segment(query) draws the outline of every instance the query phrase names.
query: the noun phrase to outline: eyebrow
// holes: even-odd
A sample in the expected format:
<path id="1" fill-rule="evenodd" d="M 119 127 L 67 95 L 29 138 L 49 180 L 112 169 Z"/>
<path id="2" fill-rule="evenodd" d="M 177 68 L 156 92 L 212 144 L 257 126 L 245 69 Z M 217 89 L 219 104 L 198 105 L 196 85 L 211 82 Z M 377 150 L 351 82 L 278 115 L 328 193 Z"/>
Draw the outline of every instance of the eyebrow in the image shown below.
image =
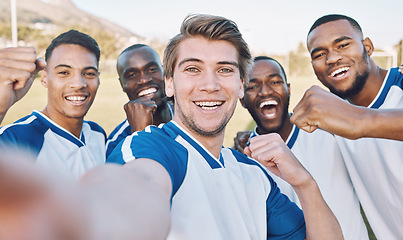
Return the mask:
<path id="1" fill-rule="evenodd" d="M 55 69 L 60 67 L 64 67 L 72 69 L 73 68 L 69 65 L 65 64 L 60 64 L 56 66 L 55 65 Z M 87 66 L 89 67 L 86 67 L 82 70 L 93 70 L 98 71 L 98 70 L 97 68 L 92 66 Z"/>
<path id="2" fill-rule="evenodd" d="M 188 62 L 196 62 L 203 63 L 203 61 L 199 59 L 195 58 L 186 58 L 179 62 L 178 67 L 179 67 L 185 63 Z M 220 65 L 232 65 L 236 67 L 237 68 L 239 68 L 239 66 L 237 62 L 227 61 L 221 61 L 217 63 Z"/>
<path id="3" fill-rule="evenodd" d="M 352 38 L 347 36 L 343 36 L 341 37 L 340 37 L 334 40 L 333 43 L 334 44 L 340 43 L 341 42 L 345 40 L 351 40 Z M 311 54 L 310 52 L 311 57 L 317 52 L 325 49 L 323 47 L 319 47 L 317 48 L 312 49 Z"/>

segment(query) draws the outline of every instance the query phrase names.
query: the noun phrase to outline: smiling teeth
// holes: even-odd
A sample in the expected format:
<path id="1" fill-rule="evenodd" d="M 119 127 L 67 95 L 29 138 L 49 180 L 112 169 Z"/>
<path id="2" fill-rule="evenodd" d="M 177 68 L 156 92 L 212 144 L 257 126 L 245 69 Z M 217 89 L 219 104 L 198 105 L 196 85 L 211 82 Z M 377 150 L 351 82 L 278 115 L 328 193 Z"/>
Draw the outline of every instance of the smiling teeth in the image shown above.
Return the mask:
<path id="1" fill-rule="evenodd" d="M 263 108 L 264 106 L 273 105 L 278 105 L 278 102 L 274 100 L 269 100 L 262 102 L 259 106 L 259 108 Z"/>
<path id="2" fill-rule="evenodd" d="M 222 102 L 220 101 L 215 101 L 211 102 L 195 102 L 195 104 L 205 110 L 212 110 L 218 108 L 221 104 L 222 106 Z"/>
<path id="3" fill-rule="evenodd" d="M 87 98 L 83 96 L 70 96 L 65 98 L 68 100 L 71 101 L 83 101 Z"/>
<path id="4" fill-rule="evenodd" d="M 137 95 L 140 97 L 150 94 L 157 92 L 157 89 L 155 88 L 149 88 L 151 89 L 147 89 L 142 91 Z"/>
<path id="5" fill-rule="evenodd" d="M 331 75 L 333 77 L 340 73 L 344 71 L 348 71 L 349 69 L 349 67 L 344 67 L 340 68 L 332 72 Z"/>

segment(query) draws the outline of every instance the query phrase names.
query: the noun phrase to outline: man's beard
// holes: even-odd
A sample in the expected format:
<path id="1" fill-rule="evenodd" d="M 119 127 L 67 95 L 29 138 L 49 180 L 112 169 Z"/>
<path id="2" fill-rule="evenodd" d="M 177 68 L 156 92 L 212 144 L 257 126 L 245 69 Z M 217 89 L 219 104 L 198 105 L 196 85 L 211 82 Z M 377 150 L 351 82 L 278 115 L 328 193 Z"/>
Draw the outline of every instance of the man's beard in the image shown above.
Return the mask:
<path id="1" fill-rule="evenodd" d="M 356 78 L 352 85 L 349 89 L 342 91 L 344 90 L 338 90 L 329 85 L 330 86 L 327 86 L 332 93 L 344 99 L 348 99 L 360 93 L 364 87 L 367 81 L 367 79 L 369 75 L 369 70 L 367 70 L 362 74 L 358 74 L 357 72 Z M 368 57 L 365 47 L 362 56 L 363 60 L 367 65 L 368 63 Z"/>

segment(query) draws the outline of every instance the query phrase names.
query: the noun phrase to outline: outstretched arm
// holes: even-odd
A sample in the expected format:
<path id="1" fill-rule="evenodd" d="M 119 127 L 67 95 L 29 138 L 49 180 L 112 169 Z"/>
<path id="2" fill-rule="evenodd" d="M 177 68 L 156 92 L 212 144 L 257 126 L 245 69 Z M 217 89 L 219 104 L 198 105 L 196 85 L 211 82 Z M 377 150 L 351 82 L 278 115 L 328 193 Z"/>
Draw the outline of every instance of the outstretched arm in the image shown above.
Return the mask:
<path id="1" fill-rule="evenodd" d="M 55 178 L 33 164 L 35 159 L 28 154 L 24 154 L 20 151 L 8 152 L 4 149 L 0 149 L 0 239 L 47 240 L 100 240 L 165 239 L 169 231 L 170 217 L 170 182 L 169 175 L 163 167 L 154 161 L 146 159 L 138 159 L 135 164 L 128 164 L 124 166 L 113 164 L 108 164 L 100 166 L 88 171 L 78 182 L 64 182 L 59 178 Z M 147 168 L 144 172 L 141 168 Z"/>
<path id="2" fill-rule="evenodd" d="M 334 134 L 350 139 L 356 139 L 365 137 L 382 138 L 398 140 L 403 140 L 403 109 L 372 109 L 351 104 L 331 93 L 317 86 L 313 86 L 307 90 L 301 100 L 294 109 L 290 120 L 300 128 L 308 132 L 312 132 L 319 128 Z"/>
<path id="3" fill-rule="evenodd" d="M 89 213 L 93 239 L 165 239 L 168 234 L 170 225 L 170 205 L 171 181 L 168 173 L 163 166 L 155 161 L 147 159 L 137 159 L 125 165 L 107 164 L 91 170 L 84 175 L 80 182 L 80 186 L 83 191 L 89 206 Z"/>
<path id="4" fill-rule="evenodd" d="M 0 124 L 4 118 L 6 113 L 10 107 L 27 93 L 39 71 L 43 69 L 46 65 L 44 61 L 36 58 L 36 52 L 34 47 L 14 47 L 12 48 L 5 48 L 0 50 Z"/>
<path id="5" fill-rule="evenodd" d="M 254 137 L 250 141 L 250 145 L 244 150 L 247 155 L 255 159 L 264 165 L 273 173 L 280 177 L 292 186 L 297 194 L 300 201 L 306 223 L 307 235 L 307 239 L 343 239 L 341 228 L 336 218 L 324 200 L 321 194 L 318 186 L 316 182 L 310 174 L 301 164 L 296 158 L 278 134 L 274 133 Z"/>

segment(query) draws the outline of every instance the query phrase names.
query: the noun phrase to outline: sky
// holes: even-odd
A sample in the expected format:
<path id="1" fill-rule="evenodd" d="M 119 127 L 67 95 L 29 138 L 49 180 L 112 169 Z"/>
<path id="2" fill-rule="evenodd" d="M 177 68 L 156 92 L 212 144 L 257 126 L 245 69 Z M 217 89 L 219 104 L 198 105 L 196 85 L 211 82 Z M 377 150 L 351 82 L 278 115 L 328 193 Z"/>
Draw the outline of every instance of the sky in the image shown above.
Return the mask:
<path id="1" fill-rule="evenodd" d="M 372 40 L 376 48 L 388 51 L 403 38 L 403 26 L 402 21 L 403 15 L 402 0 L 340 0 L 336 1 L 316 0 L 280 0 L 276 1 L 270 0 L 206 0 L 195 1 L 187 0 L 112 0 L 73 0 L 77 7 L 94 15 L 105 18 L 126 28 L 137 34 L 150 39 L 156 39 L 167 41 L 179 32 L 180 24 L 188 14 L 197 13 L 203 13 L 223 16 L 236 22 L 245 39 L 253 52 L 268 54 L 283 54 L 296 49 L 300 42 L 305 42 L 307 32 L 314 21 L 325 14 L 334 13 L 347 15 L 358 21 L 362 28 L 365 36 Z"/>

